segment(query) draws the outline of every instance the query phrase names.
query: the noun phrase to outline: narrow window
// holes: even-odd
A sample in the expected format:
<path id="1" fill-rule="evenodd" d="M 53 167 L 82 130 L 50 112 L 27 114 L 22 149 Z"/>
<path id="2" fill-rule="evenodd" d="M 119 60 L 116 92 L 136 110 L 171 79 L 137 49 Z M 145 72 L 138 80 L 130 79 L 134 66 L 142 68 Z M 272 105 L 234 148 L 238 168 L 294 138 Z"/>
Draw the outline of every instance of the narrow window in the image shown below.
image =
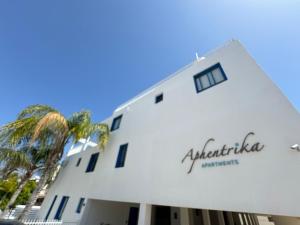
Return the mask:
<path id="1" fill-rule="evenodd" d="M 57 211 L 55 215 L 54 219 L 59 220 L 61 220 L 63 213 L 69 199 L 69 197 L 67 196 L 63 196 L 62 200 L 61 201 Z"/>
<path id="2" fill-rule="evenodd" d="M 81 159 L 82 158 L 79 158 L 76 164 L 76 168 L 77 167 L 80 165 Z"/>
<path id="3" fill-rule="evenodd" d="M 124 144 L 120 146 L 118 155 L 116 163 L 116 167 L 115 165 L 116 168 L 124 167 L 125 163 L 126 156 L 128 145 L 129 144 Z"/>
<path id="4" fill-rule="evenodd" d="M 111 127 L 111 131 L 117 130 L 120 126 L 120 125 L 122 119 L 122 115 L 119 116 L 113 119 L 113 121 Z"/>
<path id="5" fill-rule="evenodd" d="M 95 153 L 91 155 L 88 165 L 86 169 L 86 172 L 93 172 L 94 170 L 98 159 L 99 153 Z"/>
<path id="6" fill-rule="evenodd" d="M 84 206 L 84 202 L 85 198 L 80 198 L 76 211 L 76 213 L 80 213 L 83 206 Z"/>
<path id="7" fill-rule="evenodd" d="M 162 93 L 158 95 L 155 97 L 155 102 L 156 104 L 162 101 L 163 101 L 163 94 Z"/>
<path id="8" fill-rule="evenodd" d="M 52 202 L 48 211 L 46 215 L 45 220 L 48 220 L 48 218 L 56 201 L 57 197 L 57 196 L 56 194 Z"/>
<path id="9" fill-rule="evenodd" d="M 194 80 L 196 88 L 197 93 L 198 93 L 209 88 L 218 84 L 226 80 L 227 80 L 227 78 L 220 64 L 221 63 L 219 63 L 215 65 L 198 74 L 194 76 Z"/>

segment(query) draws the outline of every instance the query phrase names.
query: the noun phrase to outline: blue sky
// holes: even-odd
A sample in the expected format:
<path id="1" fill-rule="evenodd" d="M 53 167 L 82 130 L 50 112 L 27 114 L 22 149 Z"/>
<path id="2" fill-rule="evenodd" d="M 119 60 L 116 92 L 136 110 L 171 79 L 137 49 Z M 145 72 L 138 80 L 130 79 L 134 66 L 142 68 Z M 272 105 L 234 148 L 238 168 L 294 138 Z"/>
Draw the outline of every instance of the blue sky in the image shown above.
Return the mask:
<path id="1" fill-rule="evenodd" d="M 193 60 L 197 51 L 200 55 L 220 45 L 232 38 L 240 40 L 256 60 L 292 102 L 299 111 L 300 107 L 300 75 L 299 71 L 300 49 L 300 0 L 277 0 L 228 0 L 224 1 L 206 0 L 153 0 L 149 1 L 137 0 L 124 0 L 120 1 L 106 0 L 44 0 L 28 0 L 24 1 L 10 0 L 0 0 L 0 102 L 0 125 L 13 120 L 18 112 L 28 105 L 37 103 L 53 105 L 68 117 L 72 112 L 87 109 L 93 111 L 93 120 L 100 121 L 109 116 L 117 106 L 154 84 Z"/>

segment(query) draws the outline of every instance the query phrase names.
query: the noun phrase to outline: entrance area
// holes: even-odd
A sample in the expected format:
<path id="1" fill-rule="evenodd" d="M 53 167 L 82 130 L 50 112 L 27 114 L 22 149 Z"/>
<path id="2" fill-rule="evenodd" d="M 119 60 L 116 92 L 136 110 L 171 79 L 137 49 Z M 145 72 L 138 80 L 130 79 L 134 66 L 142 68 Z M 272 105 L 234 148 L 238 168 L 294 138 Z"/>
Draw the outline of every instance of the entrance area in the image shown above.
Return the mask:
<path id="1" fill-rule="evenodd" d="M 150 225 L 277 225 L 269 218 L 271 217 L 260 215 L 258 216 L 254 214 L 233 212 L 212 210 L 185 208 L 152 205 Z"/>
<path id="2" fill-rule="evenodd" d="M 171 207 L 165 206 L 153 206 L 152 209 L 152 225 L 171 225 Z"/>
<path id="3" fill-rule="evenodd" d="M 248 213 L 223 211 L 201 209 L 185 208 L 144 204 L 120 202 L 88 199 L 83 213 L 80 222 L 75 225 L 300 225 L 300 218 L 296 218 L 277 216 L 260 215 Z M 64 224 L 69 225 L 68 223 L 64 222 Z"/>
<path id="4" fill-rule="evenodd" d="M 139 209 L 139 204 L 133 203 L 120 202 L 108 201 L 100 200 L 88 199 L 82 216 L 79 224 L 82 225 L 138 225 Z"/>
<path id="5" fill-rule="evenodd" d="M 138 207 L 130 207 L 129 213 L 128 224 L 129 225 L 137 225 L 138 221 L 139 209 Z"/>

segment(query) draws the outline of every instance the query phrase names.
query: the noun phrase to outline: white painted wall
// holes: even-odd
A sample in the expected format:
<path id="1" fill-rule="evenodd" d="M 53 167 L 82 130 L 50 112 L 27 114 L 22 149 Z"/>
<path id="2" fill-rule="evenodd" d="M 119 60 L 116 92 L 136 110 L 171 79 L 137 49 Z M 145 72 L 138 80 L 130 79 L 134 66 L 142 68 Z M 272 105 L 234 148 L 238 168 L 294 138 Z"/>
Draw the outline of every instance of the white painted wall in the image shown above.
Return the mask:
<path id="1" fill-rule="evenodd" d="M 300 182 L 299 178 L 300 164 L 300 152 L 289 149 L 292 144 L 300 143 L 300 119 L 299 114 L 275 85 L 271 81 L 237 41 L 232 41 L 221 48 L 207 55 L 205 59 L 198 62 L 194 62 L 171 78 L 154 87 L 111 116 L 106 122 L 110 125 L 113 118 L 123 113 L 120 129 L 112 132 L 110 141 L 104 153 L 101 153 L 94 173 L 84 173 L 91 154 L 100 150 L 90 147 L 85 151 L 69 157 L 69 162 L 50 189 L 41 210 L 41 217 L 45 215 L 55 194 L 59 197 L 52 211 L 56 211 L 62 195 L 69 195 L 71 199 L 62 218 L 81 218 L 74 213 L 80 197 L 106 200 L 130 202 L 141 202 L 150 204 L 244 212 L 299 216 Z M 241 142 L 245 135 L 251 131 L 255 132 L 255 137 L 248 140 L 252 143 L 258 141 L 266 145 L 262 152 L 223 157 L 226 159 L 239 159 L 239 165 L 213 168 L 201 168 L 201 163 L 197 162 L 192 173 L 187 175 L 189 163 L 182 164 L 181 160 L 190 148 L 200 150 L 207 139 L 212 137 L 217 140 L 209 146 L 210 149 L 221 148 L 223 144 L 233 145 L 237 142 Z M 228 78 L 225 82 L 197 94 L 195 88 L 193 76 L 218 62 L 220 62 Z M 115 164 L 120 144 L 129 143 L 125 167 L 116 169 Z M 164 101 L 158 104 L 154 104 L 155 95 L 164 92 Z M 78 157 L 83 157 L 80 166 L 75 167 Z M 216 160 L 205 160 L 208 162 Z"/>

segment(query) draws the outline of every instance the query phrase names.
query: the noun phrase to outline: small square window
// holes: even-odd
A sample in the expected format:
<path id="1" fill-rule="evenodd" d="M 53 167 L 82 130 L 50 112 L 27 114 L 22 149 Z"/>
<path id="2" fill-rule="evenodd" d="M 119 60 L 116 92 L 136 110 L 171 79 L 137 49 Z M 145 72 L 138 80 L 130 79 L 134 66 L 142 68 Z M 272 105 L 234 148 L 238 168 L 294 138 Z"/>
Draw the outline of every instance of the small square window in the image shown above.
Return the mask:
<path id="1" fill-rule="evenodd" d="M 117 130 L 120 126 L 120 125 L 122 119 L 122 115 L 119 116 L 113 119 L 113 121 L 111 127 L 111 131 Z"/>
<path id="2" fill-rule="evenodd" d="M 155 102 L 156 104 L 162 101 L 163 101 L 163 94 L 160 94 L 155 97 Z"/>
<path id="3" fill-rule="evenodd" d="M 91 155 L 89 163 L 87 167 L 86 172 L 93 172 L 95 168 L 99 155 L 99 153 L 95 153 Z"/>
<path id="4" fill-rule="evenodd" d="M 128 145 L 129 144 L 124 144 L 120 146 L 118 155 L 116 163 L 116 167 L 115 165 L 116 168 L 124 167 L 125 163 L 126 156 Z"/>
<path id="5" fill-rule="evenodd" d="M 79 166 L 81 162 L 81 158 L 80 157 L 77 161 L 76 166 L 77 168 Z"/>
<path id="6" fill-rule="evenodd" d="M 217 64 L 213 66 L 194 76 L 194 80 L 196 88 L 197 93 L 207 89 L 220 83 L 227 80 L 227 78 L 219 62 Z"/>

